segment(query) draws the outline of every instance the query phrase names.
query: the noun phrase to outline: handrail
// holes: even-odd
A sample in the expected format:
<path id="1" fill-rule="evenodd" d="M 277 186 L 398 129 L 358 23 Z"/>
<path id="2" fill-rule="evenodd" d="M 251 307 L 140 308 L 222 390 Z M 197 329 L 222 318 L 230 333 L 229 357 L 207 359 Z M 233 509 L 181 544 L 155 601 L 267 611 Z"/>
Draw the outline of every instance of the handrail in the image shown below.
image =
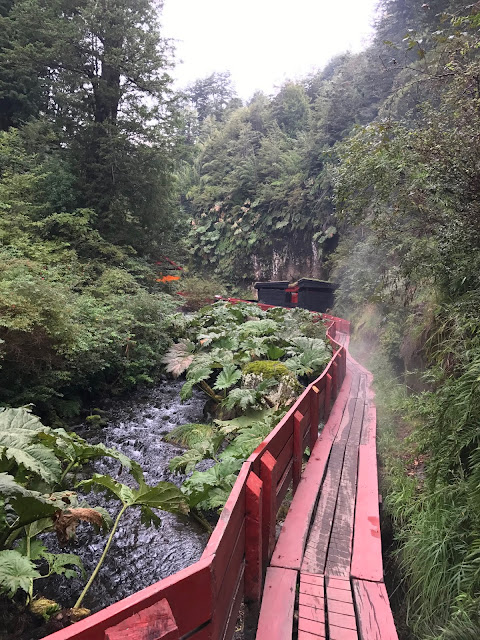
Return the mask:
<path id="1" fill-rule="evenodd" d="M 232 636 L 242 600 L 255 619 L 261 598 L 264 576 L 274 547 L 277 512 L 290 486 L 294 493 L 300 480 L 303 454 L 308 446 L 312 450 L 318 435 L 319 420 L 326 422 L 345 376 L 347 355 L 346 348 L 335 340 L 338 331 L 348 335 L 350 322 L 323 314 L 321 318 L 328 321 L 327 334 L 333 348 L 333 355 L 322 374 L 307 387 L 276 426 L 244 463 L 200 560 L 188 567 L 114 604 L 71 626 L 47 636 L 51 640 L 106 640 L 121 637 L 128 619 L 149 620 L 148 615 L 161 615 L 165 621 L 164 633 L 157 628 L 155 638 L 172 640 L 186 637 L 196 640 L 229 640 Z M 140 634 L 127 636 L 139 640 L 144 637 Z M 161 607 L 161 614 L 155 614 L 155 607 Z M 261 309 L 272 306 L 260 304 Z"/>

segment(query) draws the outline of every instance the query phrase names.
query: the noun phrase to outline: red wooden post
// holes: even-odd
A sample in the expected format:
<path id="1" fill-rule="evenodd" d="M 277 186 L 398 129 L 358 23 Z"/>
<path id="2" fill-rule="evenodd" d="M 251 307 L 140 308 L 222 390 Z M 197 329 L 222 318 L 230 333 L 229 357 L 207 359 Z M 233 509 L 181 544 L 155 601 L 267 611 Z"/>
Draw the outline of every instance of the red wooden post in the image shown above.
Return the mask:
<path id="1" fill-rule="evenodd" d="M 302 467 L 303 445 L 303 421 L 304 417 L 302 413 L 297 410 L 294 415 L 293 432 L 293 493 L 295 493 L 300 481 Z"/>
<path id="2" fill-rule="evenodd" d="M 262 520 L 262 551 L 263 569 L 266 569 L 274 547 L 275 541 L 276 507 L 276 489 L 277 487 L 276 460 L 267 450 L 260 459 L 260 477 L 263 483 Z"/>
<path id="3" fill-rule="evenodd" d="M 324 422 L 326 422 L 330 414 L 331 406 L 332 384 L 332 377 L 330 374 L 326 374 L 325 399 Z"/>
<path id="4" fill-rule="evenodd" d="M 177 625 L 168 602 L 165 598 L 155 604 L 147 608 L 142 610 L 116 625 L 107 629 L 104 636 L 105 640 L 178 640 L 180 637 Z"/>
<path id="5" fill-rule="evenodd" d="M 312 385 L 310 395 L 310 435 L 309 442 L 310 454 L 313 450 L 313 448 L 318 437 L 319 413 L 319 399 L 320 391 L 316 385 Z"/>
<path id="6" fill-rule="evenodd" d="M 263 569 L 262 562 L 262 504 L 263 484 L 256 474 L 251 472 L 247 478 L 245 500 L 246 521 L 245 540 L 245 600 L 259 603 L 261 599 L 262 589 Z"/>

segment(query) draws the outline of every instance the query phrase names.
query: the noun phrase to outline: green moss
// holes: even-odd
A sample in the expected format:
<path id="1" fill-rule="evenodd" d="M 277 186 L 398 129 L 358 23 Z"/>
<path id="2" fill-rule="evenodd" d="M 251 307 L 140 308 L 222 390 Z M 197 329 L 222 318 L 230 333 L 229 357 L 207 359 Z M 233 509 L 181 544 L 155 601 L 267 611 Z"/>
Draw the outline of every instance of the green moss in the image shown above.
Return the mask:
<path id="1" fill-rule="evenodd" d="M 273 378 L 279 380 L 285 376 L 292 377 L 291 371 L 281 362 L 269 360 L 261 360 L 248 363 L 243 367 L 243 374 L 252 374 L 261 375 L 265 378 Z"/>

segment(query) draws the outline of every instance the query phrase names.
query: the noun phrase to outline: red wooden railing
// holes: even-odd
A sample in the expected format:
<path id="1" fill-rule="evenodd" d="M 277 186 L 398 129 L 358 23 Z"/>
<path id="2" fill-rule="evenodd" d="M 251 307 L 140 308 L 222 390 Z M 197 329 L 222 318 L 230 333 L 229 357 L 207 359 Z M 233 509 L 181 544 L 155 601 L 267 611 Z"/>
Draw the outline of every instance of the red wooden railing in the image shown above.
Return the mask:
<path id="1" fill-rule="evenodd" d="M 190 639 L 199 640 L 230 640 L 242 602 L 247 604 L 254 617 L 261 599 L 264 575 L 274 548 L 277 512 L 290 486 L 294 493 L 301 477 L 303 453 L 307 447 L 312 449 L 318 436 L 319 420 L 326 421 L 346 373 L 347 350 L 334 339 L 338 331 L 348 334 L 350 325 L 348 321 L 323 314 L 323 319 L 328 323 L 327 334 L 333 348 L 333 355 L 322 375 L 309 385 L 282 419 L 242 466 L 234 486 L 200 560 L 187 568 L 136 593 L 63 630 L 50 635 L 49 640 L 114 640 L 118 638 L 168 640 Z M 266 310 L 270 305 L 258 305 Z"/>

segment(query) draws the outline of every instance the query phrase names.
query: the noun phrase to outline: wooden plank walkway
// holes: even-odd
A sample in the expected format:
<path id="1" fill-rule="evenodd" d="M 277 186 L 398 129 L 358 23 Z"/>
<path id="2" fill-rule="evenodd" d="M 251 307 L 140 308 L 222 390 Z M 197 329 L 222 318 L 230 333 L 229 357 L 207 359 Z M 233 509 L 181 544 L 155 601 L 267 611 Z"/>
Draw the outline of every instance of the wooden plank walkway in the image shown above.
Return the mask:
<path id="1" fill-rule="evenodd" d="M 313 449 L 277 541 L 267 572 L 256 640 L 312 640 L 319 639 L 342 640 L 398 640 L 384 583 L 379 518 L 379 504 L 376 453 L 376 414 L 371 387 L 372 375 L 349 355 L 347 361 L 347 373 L 334 407 Z M 348 336 L 337 333 L 336 340 L 348 346 Z"/>

